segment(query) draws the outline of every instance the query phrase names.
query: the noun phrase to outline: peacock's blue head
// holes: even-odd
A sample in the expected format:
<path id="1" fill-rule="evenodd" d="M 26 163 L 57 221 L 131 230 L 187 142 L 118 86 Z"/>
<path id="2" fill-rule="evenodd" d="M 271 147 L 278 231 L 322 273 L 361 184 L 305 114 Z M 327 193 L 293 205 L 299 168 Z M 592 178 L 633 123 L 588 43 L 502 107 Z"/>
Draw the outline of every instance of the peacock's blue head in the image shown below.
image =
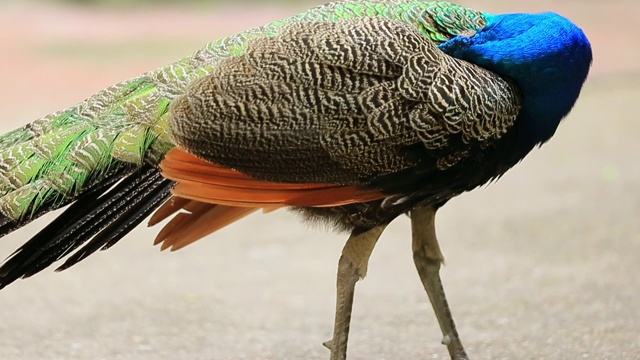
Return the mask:
<path id="1" fill-rule="evenodd" d="M 591 46 L 583 31 L 569 20 L 555 13 L 542 13 L 538 14 L 513 14 L 497 15 L 485 14 L 487 25 L 471 37 L 458 36 L 439 46 L 441 50 L 450 55 L 481 66 L 515 82 L 522 91 L 523 99 L 522 117 L 526 119 L 527 134 L 526 145 L 532 147 L 548 140 L 554 133 L 561 119 L 567 115 L 577 100 L 590 68 L 592 60 Z"/>

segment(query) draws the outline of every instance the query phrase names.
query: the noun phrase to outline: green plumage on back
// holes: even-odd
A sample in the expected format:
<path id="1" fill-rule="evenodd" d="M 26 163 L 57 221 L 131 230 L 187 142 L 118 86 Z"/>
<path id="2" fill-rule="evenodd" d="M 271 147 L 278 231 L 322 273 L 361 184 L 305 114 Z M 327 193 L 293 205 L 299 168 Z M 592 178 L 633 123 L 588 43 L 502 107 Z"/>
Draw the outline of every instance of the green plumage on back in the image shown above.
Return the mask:
<path id="1" fill-rule="evenodd" d="M 248 41 L 252 38 L 276 35 L 283 26 L 299 22 L 331 22 L 360 17 L 383 17 L 414 25 L 435 42 L 443 42 L 458 34 L 471 34 L 484 26 L 485 20 L 481 13 L 446 2 L 396 1 L 351 1 L 325 5 L 301 14 L 210 43 L 190 56 L 169 65 L 115 85 L 99 92 L 76 106 L 44 117 L 34 122 L 0 137 L 0 212 L 12 220 L 27 221 L 45 207 L 53 209 L 59 207 L 85 190 L 89 182 L 99 182 L 101 177 L 117 169 L 139 167 L 145 162 L 157 163 L 173 145 L 167 122 L 171 100 L 184 92 L 191 82 L 210 73 L 213 65 L 226 58 L 243 53 Z"/>

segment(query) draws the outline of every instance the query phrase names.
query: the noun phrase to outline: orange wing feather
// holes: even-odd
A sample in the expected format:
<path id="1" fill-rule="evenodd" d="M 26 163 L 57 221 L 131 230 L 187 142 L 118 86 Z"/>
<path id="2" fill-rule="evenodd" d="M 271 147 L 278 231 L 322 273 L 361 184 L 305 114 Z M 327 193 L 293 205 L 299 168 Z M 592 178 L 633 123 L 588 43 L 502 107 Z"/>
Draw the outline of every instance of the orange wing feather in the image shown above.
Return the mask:
<path id="1" fill-rule="evenodd" d="M 173 192 L 174 197 L 157 210 L 148 224 L 152 226 L 174 214 L 173 219 L 161 230 L 156 239 L 156 244 L 163 242 L 162 250 L 169 247 L 173 250 L 177 250 L 238 220 L 261 208 L 266 212 L 287 206 L 310 207 L 331 207 L 376 200 L 385 197 L 381 192 L 352 185 L 281 183 L 258 180 L 240 172 L 211 163 L 190 154 L 179 148 L 174 148 L 168 152 L 160 165 L 165 177 L 177 182 Z"/>
<path id="2" fill-rule="evenodd" d="M 371 201 L 385 197 L 380 191 L 368 189 L 353 185 L 317 184 L 282 183 L 258 180 L 237 171 L 208 162 L 186 152 L 178 147 L 169 151 L 160 165 L 163 171 L 163 177 L 179 182 L 172 192 L 176 196 L 202 202 L 235 206 L 256 207 L 292 206 L 307 207 L 329 207 Z"/>

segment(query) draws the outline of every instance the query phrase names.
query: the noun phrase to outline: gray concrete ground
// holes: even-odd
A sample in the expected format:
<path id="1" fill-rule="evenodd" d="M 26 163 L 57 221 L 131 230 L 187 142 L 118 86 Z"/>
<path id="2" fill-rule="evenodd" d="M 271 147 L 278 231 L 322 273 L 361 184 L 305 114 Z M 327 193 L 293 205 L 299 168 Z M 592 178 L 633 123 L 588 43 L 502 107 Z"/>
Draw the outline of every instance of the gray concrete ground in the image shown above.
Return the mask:
<path id="1" fill-rule="evenodd" d="M 485 10 L 501 11 L 557 10 L 582 25 L 593 42 L 595 54 L 593 74 L 577 107 L 548 145 L 534 153 L 497 183 L 454 200 L 440 212 L 438 229 L 447 262 L 442 274 L 459 331 L 473 359 L 640 359 L 640 185 L 638 104 L 640 97 L 638 2 L 624 1 L 525 2 L 504 0 L 486 4 Z M 329 354 L 320 344 L 330 337 L 333 319 L 335 267 L 345 236 L 308 228 L 292 214 L 282 211 L 267 215 L 255 215 L 177 253 L 161 253 L 150 244 L 157 229 L 140 228 L 116 246 L 61 274 L 47 271 L 27 281 L 19 281 L 0 292 L 0 359 L 324 359 Z M 62 8 L 14 3 L 0 5 L 0 126 L 7 131 L 43 114 L 71 104 L 105 86 L 186 54 L 206 41 L 301 10 L 307 5 L 296 4 L 286 9 L 257 5 L 247 8 L 102 10 Z M 435 319 L 411 262 L 409 222 L 404 217 L 391 224 L 373 255 L 368 276 L 357 288 L 349 359 L 447 359 Z M 1 240 L 0 254 L 8 255 L 47 219 Z"/>

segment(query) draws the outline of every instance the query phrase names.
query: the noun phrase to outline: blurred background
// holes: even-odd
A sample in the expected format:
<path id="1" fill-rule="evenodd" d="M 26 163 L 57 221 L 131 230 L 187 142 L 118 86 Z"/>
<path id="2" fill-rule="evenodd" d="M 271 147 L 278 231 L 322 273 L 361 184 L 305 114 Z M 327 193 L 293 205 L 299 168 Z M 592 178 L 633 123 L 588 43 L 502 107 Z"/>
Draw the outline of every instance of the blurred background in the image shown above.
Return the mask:
<path id="1" fill-rule="evenodd" d="M 556 11 L 572 19 L 583 28 L 593 44 L 594 62 L 591 76 L 577 105 L 550 142 L 494 184 L 453 200 L 439 213 L 438 232 L 447 263 L 442 275 L 462 339 L 473 359 L 640 359 L 640 190 L 638 103 L 640 99 L 639 3 L 634 0 L 588 1 L 498 1 L 459 1 L 490 12 Z M 177 253 L 162 253 L 151 245 L 157 229 L 139 228 L 117 246 L 57 275 L 50 270 L 0 291 L 0 359 L 324 359 L 329 354 L 320 344 L 331 337 L 336 264 L 346 236 L 309 228 L 290 213 L 281 211 L 267 215 L 255 215 Z M 188 55 L 207 42 L 302 11 L 321 2 L 305 1 L 235 1 L 107 0 L 37 1 L 1 0 L 0 11 L 0 130 L 8 131 L 55 110 L 75 104 L 100 89 Z M 394 222 L 382 238 L 372 258 L 367 279 L 358 285 L 351 329 L 350 359 L 447 359 L 438 326 L 411 261 L 409 222 L 404 217 Z M 0 241 L 0 256 L 7 256 L 47 221 L 47 217 Z"/>

